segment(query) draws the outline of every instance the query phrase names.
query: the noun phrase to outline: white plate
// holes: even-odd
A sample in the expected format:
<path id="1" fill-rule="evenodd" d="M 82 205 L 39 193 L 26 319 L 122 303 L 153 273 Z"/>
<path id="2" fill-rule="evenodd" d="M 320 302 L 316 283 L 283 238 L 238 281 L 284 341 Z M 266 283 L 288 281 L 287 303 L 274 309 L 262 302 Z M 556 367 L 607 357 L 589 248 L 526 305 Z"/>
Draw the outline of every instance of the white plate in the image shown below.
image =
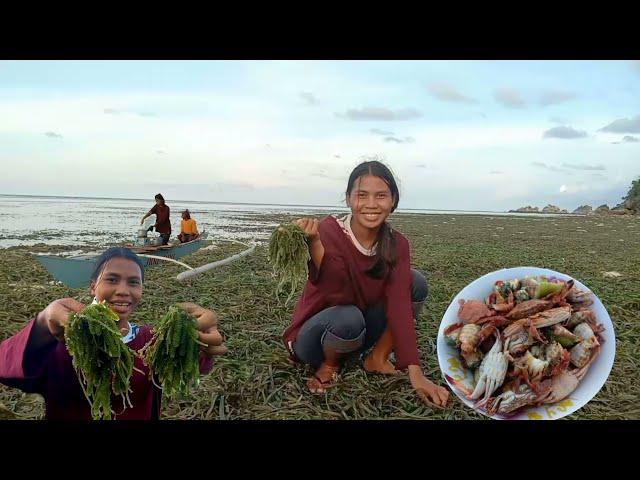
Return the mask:
<path id="1" fill-rule="evenodd" d="M 570 396 L 559 402 L 538 407 L 525 407 L 510 419 L 557 419 L 573 413 L 592 399 L 600 390 L 609 376 L 615 358 L 615 336 L 612 322 L 605 308 L 597 296 L 593 293 L 593 304 L 589 307 L 594 313 L 598 322 L 606 328 L 602 334 L 605 340 L 601 346 L 601 351 L 576 389 Z M 472 389 L 473 380 L 471 371 L 462 367 L 457 350 L 445 342 L 444 331 L 448 326 L 459 321 L 457 315 L 460 299 L 470 300 L 474 299 L 483 300 L 490 294 L 496 281 L 500 280 L 521 279 L 527 276 L 543 275 L 556 277 L 566 281 L 573 277 L 552 270 L 534 267 L 516 267 L 491 272 L 475 280 L 458 293 L 447 308 L 440 325 L 437 341 L 437 351 L 440 368 L 446 381 L 445 373 Z M 455 394 L 467 405 L 472 408 L 474 403 L 461 395 L 454 387 L 450 385 Z M 587 287 L 574 278 L 575 285 L 578 289 L 594 293 Z M 490 416 L 487 412 L 476 409 L 480 413 Z M 500 419 L 506 418 L 495 415 L 491 418 Z"/>

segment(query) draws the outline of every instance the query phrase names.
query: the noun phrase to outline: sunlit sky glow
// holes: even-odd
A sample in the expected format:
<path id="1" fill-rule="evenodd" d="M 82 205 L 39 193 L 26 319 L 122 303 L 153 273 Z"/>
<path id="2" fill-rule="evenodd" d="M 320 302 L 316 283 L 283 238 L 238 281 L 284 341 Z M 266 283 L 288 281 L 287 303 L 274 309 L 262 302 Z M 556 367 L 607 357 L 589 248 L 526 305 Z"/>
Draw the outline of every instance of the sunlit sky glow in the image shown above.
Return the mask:
<path id="1" fill-rule="evenodd" d="M 542 207 L 549 203 L 572 210 L 579 205 L 617 204 L 640 172 L 640 61 L 101 61 L 1 61 L 0 66 L 0 162 L 4 168 L 0 183 L 0 193 L 148 198 L 161 191 L 169 199 L 240 202 L 335 205 L 341 201 L 349 172 L 359 161 L 374 156 L 383 157 L 396 174 L 401 188 L 401 208 L 505 210 L 529 204 Z"/>

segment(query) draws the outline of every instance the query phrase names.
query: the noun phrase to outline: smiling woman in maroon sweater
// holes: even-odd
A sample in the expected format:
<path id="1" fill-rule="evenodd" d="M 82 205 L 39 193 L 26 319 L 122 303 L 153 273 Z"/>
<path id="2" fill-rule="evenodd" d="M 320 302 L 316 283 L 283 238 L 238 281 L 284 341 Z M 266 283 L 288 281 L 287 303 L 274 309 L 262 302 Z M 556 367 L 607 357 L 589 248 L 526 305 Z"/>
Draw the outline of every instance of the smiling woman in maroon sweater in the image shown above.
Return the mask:
<path id="1" fill-rule="evenodd" d="M 0 343 L 0 383 L 31 393 L 38 393 L 44 396 L 46 407 L 45 419 L 58 420 L 91 420 L 91 410 L 72 364 L 72 359 L 64 343 L 64 327 L 68 322 L 70 313 L 82 311 L 84 304 L 70 298 L 53 301 L 23 328 L 20 332 Z M 125 342 L 134 352 L 139 350 L 152 339 L 151 327 L 144 325 L 139 327 L 129 322 L 129 317 L 134 311 L 141 298 L 143 290 L 143 267 L 140 259 L 128 249 L 115 247 L 104 252 L 98 260 L 91 281 L 91 292 L 97 301 L 106 301 L 108 305 L 119 317 L 119 326 Z M 117 420 L 157 420 L 160 415 L 161 390 L 157 388 L 149 377 L 149 370 L 137 356 L 134 371 L 130 381 L 131 388 L 130 399 L 132 406 L 125 409 L 121 396 L 112 396 L 112 406 Z M 203 375 L 211 370 L 214 356 L 226 352 L 222 337 L 217 328 L 218 321 L 215 313 L 192 303 L 184 303 L 185 309 L 198 318 L 199 340 L 208 346 L 201 348 L 200 371 Z"/>
<path id="2" fill-rule="evenodd" d="M 323 394 L 336 381 L 342 358 L 352 352 L 365 352 L 364 367 L 366 371 L 387 374 L 396 374 L 408 369 L 409 379 L 421 400 L 442 406 L 447 404 L 449 392 L 426 378 L 422 372 L 416 336 L 415 321 L 427 297 L 428 289 L 424 276 L 410 267 L 410 247 L 407 238 L 391 228 L 386 220 L 399 204 L 399 192 L 394 177 L 385 165 L 376 160 L 359 164 L 349 176 L 345 199 L 352 213 L 343 218 L 330 216 L 321 221 L 310 218 L 300 219 L 296 222 L 307 234 L 310 248 L 309 277 L 301 298 L 295 308 L 292 323 L 284 332 L 283 339 L 294 360 L 311 365 L 316 373 L 307 381 L 310 392 Z M 393 351 L 396 361 L 395 367 L 389 360 Z"/>

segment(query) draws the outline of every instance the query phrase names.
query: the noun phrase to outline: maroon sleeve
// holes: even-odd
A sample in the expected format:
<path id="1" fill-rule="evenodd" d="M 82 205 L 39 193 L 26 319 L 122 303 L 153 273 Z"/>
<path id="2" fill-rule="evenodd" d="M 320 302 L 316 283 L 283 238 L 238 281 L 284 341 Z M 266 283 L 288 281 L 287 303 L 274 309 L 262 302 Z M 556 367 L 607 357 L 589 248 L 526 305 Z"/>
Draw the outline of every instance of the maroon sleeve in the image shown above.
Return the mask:
<path id="1" fill-rule="evenodd" d="M 327 254 L 326 250 L 325 250 L 321 263 L 320 267 L 316 267 L 315 262 L 310 258 L 308 262 L 308 281 L 314 285 L 317 285 L 320 279 L 321 272 L 324 272 L 326 268 L 325 269 Z"/>
<path id="2" fill-rule="evenodd" d="M 317 285 L 322 278 L 326 277 L 325 273 L 329 267 L 328 266 L 330 263 L 327 258 L 331 257 L 331 240 L 327 222 L 329 221 L 329 216 L 319 223 L 318 231 L 324 250 L 324 252 L 320 267 L 316 267 L 315 263 L 312 258 L 309 259 L 308 264 L 308 279 L 313 285 Z"/>
<path id="3" fill-rule="evenodd" d="M 200 357 L 199 361 L 200 375 L 204 375 L 208 373 L 212 370 L 214 363 L 214 357 L 212 356 L 210 357 L 206 355 L 202 354 Z"/>
<path id="4" fill-rule="evenodd" d="M 309 281 L 314 285 L 320 289 L 327 287 L 331 287 L 340 279 L 347 276 L 347 271 L 344 260 L 341 256 L 335 254 L 335 253 L 325 249 L 320 268 L 317 268 L 313 260 L 309 260 Z"/>
<path id="5" fill-rule="evenodd" d="M 150 209 L 149 213 L 152 214 L 156 214 L 157 216 L 157 204 L 156 204 Z"/>
<path id="6" fill-rule="evenodd" d="M 311 258 L 308 263 L 309 273 L 308 278 L 310 283 L 314 285 L 317 289 L 327 296 L 334 294 L 343 292 L 348 285 L 349 275 L 345 260 L 339 250 L 340 244 L 340 240 L 346 240 L 346 235 L 343 239 L 339 236 L 336 236 L 333 226 L 328 222 L 336 222 L 333 218 L 328 217 L 320 223 L 319 232 L 321 240 L 325 250 L 320 267 L 318 269 Z"/>
<path id="7" fill-rule="evenodd" d="M 45 371 L 45 365 L 49 355 L 57 345 L 57 341 L 37 349 L 27 349 L 32 332 L 35 327 L 35 319 L 32 319 L 23 329 L 11 337 L 0 343 L 0 383 L 29 392 L 38 392 L 38 386 Z"/>
<path id="8" fill-rule="evenodd" d="M 411 301 L 411 284 L 412 280 L 410 266 L 410 249 L 408 240 L 402 236 L 397 236 L 397 263 L 390 275 L 385 292 L 385 309 L 394 343 L 397 369 L 404 370 L 410 365 L 420 365 L 420 357 L 417 344 L 417 337 Z"/>

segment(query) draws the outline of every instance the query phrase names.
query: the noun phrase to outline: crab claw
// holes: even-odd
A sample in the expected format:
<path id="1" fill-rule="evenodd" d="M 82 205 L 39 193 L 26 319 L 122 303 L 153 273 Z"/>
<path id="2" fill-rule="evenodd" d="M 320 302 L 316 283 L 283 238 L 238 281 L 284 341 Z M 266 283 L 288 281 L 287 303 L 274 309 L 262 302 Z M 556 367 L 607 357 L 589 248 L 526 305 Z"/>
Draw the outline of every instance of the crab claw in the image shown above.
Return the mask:
<path id="1" fill-rule="evenodd" d="M 461 328 L 463 325 L 462 321 L 451 325 L 446 328 L 443 333 L 446 335 L 447 335 L 456 330 Z"/>
<path id="2" fill-rule="evenodd" d="M 446 379 L 452 387 L 462 392 L 465 397 L 469 397 L 473 392 L 473 390 L 469 389 L 466 385 L 447 374 L 444 375 Z"/>
<path id="3" fill-rule="evenodd" d="M 532 323 L 529 327 L 529 335 L 534 339 L 540 342 L 544 343 L 548 343 L 546 339 L 542 334 L 535 326 L 532 321 Z"/>

